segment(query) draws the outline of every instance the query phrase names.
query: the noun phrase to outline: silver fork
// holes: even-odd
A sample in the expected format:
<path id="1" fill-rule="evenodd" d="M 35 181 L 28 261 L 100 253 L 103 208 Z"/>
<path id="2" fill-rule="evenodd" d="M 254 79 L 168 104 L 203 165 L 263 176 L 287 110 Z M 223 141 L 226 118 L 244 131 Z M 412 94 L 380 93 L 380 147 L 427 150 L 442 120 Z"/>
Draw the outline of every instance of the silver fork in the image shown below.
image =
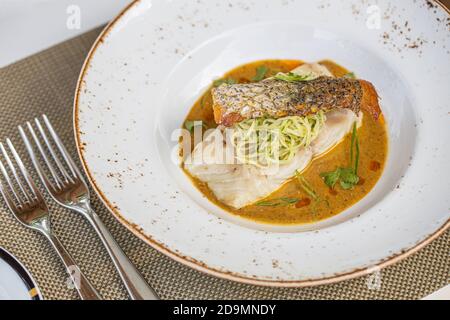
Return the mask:
<path id="1" fill-rule="evenodd" d="M 30 228 L 43 234 L 51 243 L 64 264 L 80 297 L 84 300 L 98 300 L 102 299 L 87 277 L 83 274 L 75 261 L 52 231 L 51 226 L 49 212 L 48 208 L 40 192 L 25 167 L 10 139 L 7 139 L 7 144 L 13 156 L 22 176 L 22 179 L 2 143 L 0 143 L 0 149 L 13 176 L 16 184 L 12 183 L 14 182 L 0 159 L 0 170 L 5 179 L 10 191 L 9 192 L 0 179 L 0 191 L 8 207 L 18 221 Z"/>
<path id="2" fill-rule="evenodd" d="M 90 193 L 87 185 L 82 175 L 57 134 L 47 117 L 43 115 L 44 122 L 54 144 L 52 144 L 38 118 L 35 119 L 35 123 L 41 137 L 44 142 L 45 148 L 41 142 L 36 132 L 30 122 L 27 122 L 27 127 L 52 178 L 52 182 L 41 166 L 31 143 L 23 128 L 19 125 L 19 131 L 27 149 L 31 159 L 38 174 L 45 187 L 54 200 L 62 206 L 79 213 L 89 221 L 97 233 L 108 252 L 131 298 L 135 300 L 157 300 L 158 298 L 155 292 L 146 282 L 143 277 L 122 250 L 96 213 L 95 213 L 90 204 Z M 58 149 L 62 158 L 61 162 L 53 145 Z M 46 154 L 49 153 L 51 160 Z M 69 170 L 66 170 L 66 165 Z"/>

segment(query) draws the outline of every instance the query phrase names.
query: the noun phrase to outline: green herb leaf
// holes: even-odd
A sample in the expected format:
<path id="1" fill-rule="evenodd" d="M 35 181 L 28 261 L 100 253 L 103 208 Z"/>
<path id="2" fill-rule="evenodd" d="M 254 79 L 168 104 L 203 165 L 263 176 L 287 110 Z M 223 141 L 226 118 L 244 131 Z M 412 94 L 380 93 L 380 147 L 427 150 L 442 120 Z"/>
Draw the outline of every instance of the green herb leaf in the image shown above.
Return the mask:
<path id="1" fill-rule="evenodd" d="M 288 204 L 294 204 L 300 201 L 298 198 L 281 198 L 280 200 Z"/>
<path id="2" fill-rule="evenodd" d="M 312 198 L 313 198 L 314 202 L 312 206 L 312 214 L 315 215 L 317 214 L 317 209 L 319 205 L 323 202 L 324 203 L 329 207 L 330 207 L 329 201 L 327 199 L 323 199 L 314 191 L 312 187 L 308 182 L 301 174 L 299 171 L 296 171 L 296 176 L 301 186 L 305 193 L 306 193 Z"/>
<path id="3" fill-rule="evenodd" d="M 333 189 L 340 178 L 341 174 L 341 168 L 337 168 L 335 171 L 331 172 L 323 173 L 319 175 L 323 178 L 323 179 L 325 183 L 329 188 Z"/>
<path id="4" fill-rule="evenodd" d="M 194 121 L 187 120 L 185 123 L 185 125 L 184 125 L 187 130 L 191 132 L 194 130 L 195 124 L 194 126 Z"/>
<path id="5" fill-rule="evenodd" d="M 344 169 L 341 169 L 340 179 L 340 183 L 341 187 L 345 190 L 349 190 L 355 187 L 358 183 L 360 179 L 359 178 L 356 173 L 355 173 L 353 168 L 348 168 Z"/>
<path id="6" fill-rule="evenodd" d="M 267 207 L 274 207 L 279 206 L 279 202 L 269 201 L 261 201 L 257 203 L 256 202 L 256 206 Z"/>
<path id="7" fill-rule="evenodd" d="M 288 198 L 284 197 L 286 198 L 282 198 L 270 200 L 261 201 L 257 203 L 256 202 L 256 206 L 269 207 L 273 207 L 288 206 L 296 203 L 300 200 L 297 198 Z"/>
<path id="8" fill-rule="evenodd" d="M 258 82 L 264 79 L 269 70 L 266 66 L 262 65 L 263 66 L 259 66 L 256 70 L 256 74 L 255 77 L 252 78 L 252 81 L 257 82 Z"/>
<path id="9" fill-rule="evenodd" d="M 214 81 L 213 84 L 214 87 L 218 87 L 224 84 L 228 85 L 232 85 L 237 83 L 237 81 L 231 78 L 226 78 L 222 79 L 219 79 Z"/>
<path id="10" fill-rule="evenodd" d="M 334 188 L 338 181 L 344 190 L 348 190 L 352 189 L 359 183 L 360 179 L 357 173 L 358 171 L 360 155 L 359 140 L 357 134 L 357 126 L 356 121 L 353 126 L 351 142 L 350 155 L 350 168 L 337 168 L 334 172 L 323 173 L 320 175 L 323 179 L 325 184 L 332 189 Z"/>
<path id="11" fill-rule="evenodd" d="M 351 155 L 351 166 L 353 169 L 355 174 L 357 174 L 359 166 L 360 151 L 359 144 L 359 139 L 357 135 L 357 126 L 356 121 L 353 126 L 350 155 Z M 356 154 L 354 157 L 354 151 L 356 148 Z"/>
<path id="12" fill-rule="evenodd" d="M 350 183 L 345 182 L 341 180 L 340 183 L 341 186 L 343 190 L 349 190 L 353 189 L 355 185 Z"/>
<path id="13" fill-rule="evenodd" d="M 356 79 L 356 77 L 355 73 L 351 72 L 346 74 L 343 76 L 345 78 Z"/>
<path id="14" fill-rule="evenodd" d="M 355 140 L 356 150 L 356 154 L 354 166 L 354 172 L 357 176 L 359 167 L 360 152 L 359 139 L 357 135 Z M 355 126 L 356 128 L 356 123 Z"/>
<path id="15" fill-rule="evenodd" d="M 304 177 L 297 171 L 296 174 L 296 176 L 301 186 L 305 193 L 306 193 L 315 200 L 317 201 L 319 198 L 317 194 L 313 189 L 312 187 Z"/>
<path id="16" fill-rule="evenodd" d="M 352 128 L 351 146 L 350 147 L 350 165 L 353 169 L 354 165 L 354 147 L 356 140 L 356 122 L 355 122 Z"/>
<path id="17" fill-rule="evenodd" d="M 303 76 L 290 72 L 288 73 L 279 73 L 274 77 L 275 79 L 284 81 L 289 82 L 295 82 L 308 81 L 308 80 L 310 77 L 310 75 L 305 75 Z"/>
<path id="18" fill-rule="evenodd" d="M 184 125 L 185 127 L 188 131 L 193 132 L 195 128 L 195 127 L 200 126 L 206 129 L 207 127 L 207 126 L 203 121 L 199 120 L 187 120 Z"/>

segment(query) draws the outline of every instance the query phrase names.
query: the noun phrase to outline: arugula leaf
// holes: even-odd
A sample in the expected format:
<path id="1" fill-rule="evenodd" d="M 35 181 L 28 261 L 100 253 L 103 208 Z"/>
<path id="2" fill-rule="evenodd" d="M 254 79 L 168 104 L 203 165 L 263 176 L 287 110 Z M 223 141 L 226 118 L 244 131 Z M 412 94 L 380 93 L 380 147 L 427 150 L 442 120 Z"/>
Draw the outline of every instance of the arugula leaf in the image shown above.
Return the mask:
<path id="1" fill-rule="evenodd" d="M 200 126 L 204 128 L 207 128 L 207 126 L 203 121 L 199 120 L 187 120 L 184 125 L 185 127 L 188 131 L 193 132 L 195 128 L 195 127 Z"/>
<path id="2" fill-rule="evenodd" d="M 354 72 L 352 72 L 345 74 L 343 77 L 345 78 L 356 79 L 356 76 Z"/>
<path id="3" fill-rule="evenodd" d="M 266 66 L 262 65 L 263 66 L 259 66 L 256 70 L 256 74 L 255 77 L 252 78 L 252 81 L 257 82 L 258 82 L 264 79 L 269 70 Z"/>
<path id="4" fill-rule="evenodd" d="M 303 76 L 290 72 L 288 73 L 279 73 L 274 77 L 275 79 L 284 81 L 289 82 L 295 82 L 308 81 L 308 80 L 310 77 L 310 75 L 305 75 Z"/>
<path id="5" fill-rule="evenodd" d="M 222 79 L 219 79 L 214 81 L 213 84 L 214 87 L 218 87 L 224 84 L 231 85 L 235 84 L 238 82 L 234 79 L 230 78 L 226 78 Z"/>

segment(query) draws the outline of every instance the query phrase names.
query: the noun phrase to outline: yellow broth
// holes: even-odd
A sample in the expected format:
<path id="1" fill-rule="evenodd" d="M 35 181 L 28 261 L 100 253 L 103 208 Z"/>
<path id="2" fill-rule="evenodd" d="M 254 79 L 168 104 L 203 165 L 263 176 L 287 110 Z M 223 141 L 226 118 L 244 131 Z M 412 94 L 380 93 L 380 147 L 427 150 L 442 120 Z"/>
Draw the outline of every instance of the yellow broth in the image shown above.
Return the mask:
<path id="1" fill-rule="evenodd" d="M 283 198 L 298 199 L 297 203 L 281 206 L 262 206 L 257 203 L 240 209 L 234 209 L 220 202 L 206 184 L 192 176 L 186 171 L 196 187 L 211 201 L 232 214 L 258 222 L 279 225 L 290 225 L 312 223 L 332 217 L 342 212 L 362 199 L 370 192 L 382 175 L 388 152 L 388 136 L 383 116 L 376 122 L 369 114 L 364 114 L 362 127 L 357 131 L 360 148 L 360 155 L 358 175 L 360 179 L 359 184 L 351 190 L 343 190 L 338 182 L 333 190 L 326 186 L 320 174 L 333 171 L 339 167 L 345 168 L 350 166 L 350 156 L 351 134 L 328 153 L 314 160 L 302 175 L 320 198 L 319 202 L 313 199 L 302 188 L 297 178 L 293 178 L 287 182 L 278 190 L 266 198 L 267 201 Z M 224 79 L 233 79 L 239 83 L 251 82 L 260 66 L 265 66 L 269 70 L 265 77 L 269 77 L 279 72 L 288 72 L 301 65 L 303 61 L 293 60 L 266 60 L 251 63 L 238 67 L 225 75 Z M 185 120 L 203 120 L 210 128 L 215 127 L 210 90 L 195 103 Z M 348 70 L 331 61 L 320 61 L 337 77 L 341 77 L 349 73 Z"/>

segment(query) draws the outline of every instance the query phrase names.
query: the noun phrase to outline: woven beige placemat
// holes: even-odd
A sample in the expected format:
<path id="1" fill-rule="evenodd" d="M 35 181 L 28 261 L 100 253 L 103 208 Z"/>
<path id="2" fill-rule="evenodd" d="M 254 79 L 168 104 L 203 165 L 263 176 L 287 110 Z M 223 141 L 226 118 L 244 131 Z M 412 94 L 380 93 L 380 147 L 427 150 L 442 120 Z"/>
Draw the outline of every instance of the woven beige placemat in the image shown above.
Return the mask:
<path id="1" fill-rule="evenodd" d="M 98 199 L 93 199 L 94 207 L 126 253 L 137 266 L 163 299 L 416 299 L 421 298 L 449 284 L 450 266 L 449 246 L 450 242 L 450 231 L 415 255 L 381 272 L 382 284 L 380 290 L 369 290 L 366 277 L 326 286 L 297 289 L 266 288 L 241 284 L 210 277 L 173 261 L 146 245 L 116 221 Z M 20 145 L 16 126 L 44 113 L 49 116 L 71 152 L 77 159 L 73 136 L 72 119 L 72 104 L 76 83 L 84 58 L 101 29 L 97 29 L 21 61 L 0 70 L 0 139 L 11 138 Z M 77 299 L 76 293 L 67 287 L 65 270 L 47 241 L 41 236 L 25 228 L 16 222 L 0 200 L 0 245 L 20 259 L 33 275 L 46 299 Z M 77 215 L 56 206 L 48 199 L 51 205 L 54 230 L 104 297 L 110 299 L 126 299 L 127 295 L 121 282 L 100 242 L 87 222 Z"/>

